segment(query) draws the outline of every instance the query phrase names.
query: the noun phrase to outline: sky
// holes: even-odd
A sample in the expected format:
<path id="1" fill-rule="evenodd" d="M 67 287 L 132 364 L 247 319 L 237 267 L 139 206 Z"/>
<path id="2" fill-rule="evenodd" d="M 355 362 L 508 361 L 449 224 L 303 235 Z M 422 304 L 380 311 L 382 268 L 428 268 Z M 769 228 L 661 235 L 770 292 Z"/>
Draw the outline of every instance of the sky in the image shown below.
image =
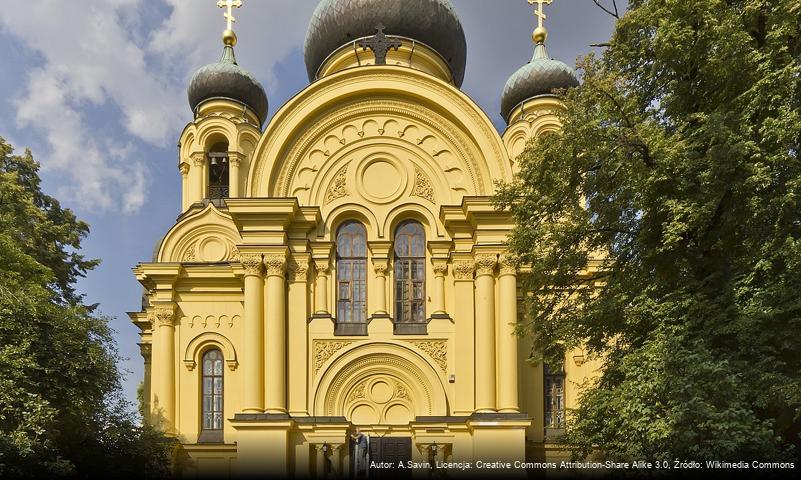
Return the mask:
<path id="1" fill-rule="evenodd" d="M 0 10 L 0 135 L 20 152 L 29 147 L 42 166 L 43 189 L 91 225 L 91 232 L 83 244 L 83 254 L 103 262 L 77 285 L 88 303 L 99 303 L 101 312 L 110 317 L 122 360 L 119 366 L 125 375 L 124 392 L 132 402 L 144 369 L 137 344 L 139 332 L 125 313 L 139 309 L 142 290 L 130 270 L 139 262 L 151 260 L 154 248 L 179 216 L 181 187 L 176 146 L 181 130 L 192 118 L 185 91 L 194 70 L 218 60 L 221 52 L 220 34 L 226 23 L 214 0 L 28 0 Z M 452 0 L 466 32 L 468 48 L 466 75 L 462 89 L 486 112 L 500 132 L 505 125 L 500 116 L 500 96 L 507 78 L 533 56 L 531 33 L 537 22 L 527 0 Z M 236 11 L 237 61 L 262 81 L 270 101 L 270 114 L 309 84 L 302 53 L 307 26 L 318 0 L 244 0 L 244 7 Z M 546 10 L 549 35 L 547 45 L 550 55 L 573 66 L 578 57 L 599 49 L 589 46 L 609 40 L 615 20 L 589 0 L 555 0 Z"/>

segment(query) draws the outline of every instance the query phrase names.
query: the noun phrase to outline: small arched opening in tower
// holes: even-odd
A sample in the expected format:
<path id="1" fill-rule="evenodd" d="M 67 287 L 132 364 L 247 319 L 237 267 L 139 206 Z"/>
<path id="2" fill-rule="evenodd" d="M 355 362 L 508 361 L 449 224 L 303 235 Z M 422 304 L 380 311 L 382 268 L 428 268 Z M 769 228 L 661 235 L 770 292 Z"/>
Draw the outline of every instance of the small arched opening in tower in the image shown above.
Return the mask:
<path id="1" fill-rule="evenodd" d="M 230 171 L 230 166 L 228 150 L 228 143 L 221 142 L 213 145 L 208 153 L 208 198 L 211 200 L 216 200 L 228 198 L 230 193 L 230 185 L 229 181 Z"/>

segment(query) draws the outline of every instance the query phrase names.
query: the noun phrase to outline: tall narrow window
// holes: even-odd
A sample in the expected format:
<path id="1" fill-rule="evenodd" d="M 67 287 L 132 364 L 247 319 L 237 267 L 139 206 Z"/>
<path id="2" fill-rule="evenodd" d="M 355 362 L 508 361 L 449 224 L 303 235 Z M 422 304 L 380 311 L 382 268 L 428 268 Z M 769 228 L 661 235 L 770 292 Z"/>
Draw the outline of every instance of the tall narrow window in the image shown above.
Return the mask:
<path id="1" fill-rule="evenodd" d="M 544 367 L 544 424 L 546 437 L 553 436 L 561 434 L 564 428 L 565 414 L 565 404 L 564 400 L 565 388 L 565 375 L 563 371 L 552 371 L 546 364 Z"/>
<path id="2" fill-rule="evenodd" d="M 410 221 L 402 224 L 396 230 L 394 247 L 395 319 L 395 333 L 425 333 L 425 235 L 422 225 L 417 222 Z"/>
<path id="3" fill-rule="evenodd" d="M 366 236 L 366 228 L 360 223 L 351 221 L 344 224 L 339 228 L 337 236 L 337 334 L 366 334 L 366 265 L 367 259 Z"/>
<path id="4" fill-rule="evenodd" d="M 213 146 L 208 155 L 208 198 L 212 200 L 227 198 L 229 197 L 229 179 L 230 173 L 229 169 L 228 144 L 221 143 Z"/>
<path id="5" fill-rule="evenodd" d="M 204 442 L 222 442 L 223 422 L 223 356 L 219 349 L 212 349 L 203 354 L 202 361 L 202 431 L 199 441 Z"/>

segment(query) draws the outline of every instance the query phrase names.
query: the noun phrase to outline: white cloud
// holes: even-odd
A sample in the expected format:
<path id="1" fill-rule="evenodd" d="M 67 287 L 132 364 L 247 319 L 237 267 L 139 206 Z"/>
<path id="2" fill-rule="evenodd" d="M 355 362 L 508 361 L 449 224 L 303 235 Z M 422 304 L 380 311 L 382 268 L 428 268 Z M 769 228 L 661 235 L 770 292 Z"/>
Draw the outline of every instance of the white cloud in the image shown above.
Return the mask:
<path id="1" fill-rule="evenodd" d="M 146 161 L 132 162 L 143 143 L 165 148 L 175 143 L 181 127 L 192 118 L 186 103 L 186 82 L 196 68 L 216 60 L 221 50 L 219 32 L 225 27 L 222 12 L 211 2 L 166 0 L 169 8 L 143 0 L 112 0 L 80 4 L 54 0 L 30 0 L 24 9 L 0 9 L 0 26 L 44 59 L 41 65 L 26 72 L 24 93 L 15 102 L 17 127 L 29 129 L 45 140 L 45 145 L 34 145 L 45 173 L 63 176 L 58 194 L 86 209 L 136 211 L 144 204 L 148 182 Z M 237 30 L 242 41 L 237 49 L 239 61 L 269 85 L 274 83 L 273 66 L 302 43 L 306 23 L 316 0 L 288 2 L 251 2 L 238 12 Z M 90 111 L 119 111 L 120 130 L 108 138 L 107 113 L 101 118 Z M 143 25 L 143 19 L 155 17 L 146 10 L 155 8 L 170 13 L 160 24 Z"/>

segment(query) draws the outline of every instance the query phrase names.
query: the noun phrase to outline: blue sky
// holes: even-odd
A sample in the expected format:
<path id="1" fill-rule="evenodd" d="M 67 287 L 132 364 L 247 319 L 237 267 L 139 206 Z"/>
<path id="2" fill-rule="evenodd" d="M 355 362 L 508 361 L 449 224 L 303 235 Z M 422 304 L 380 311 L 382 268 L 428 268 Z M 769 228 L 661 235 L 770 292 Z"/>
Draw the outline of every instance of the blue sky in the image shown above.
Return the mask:
<path id="1" fill-rule="evenodd" d="M 138 332 L 125 313 L 139 308 L 141 290 L 130 269 L 141 261 L 149 261 L 154 248 L 179 215 L 180 189 L 176 145 L 180 130 L 193 118 L 186 99 L 186 86 L 194 70 L 218 59 L 221 52 L 220 33 L 226 24 L 214 0 L 90 0 L 79 2 L 56 0 L 33 0 L 0 9 L 0 107 L 0 134 L 20 151 L 28 146 L 42 166 L 43 187 L 91 225 L 91 233 L 84 243 L 86 257 L 102 259 L 102 265 L 80 282 L 79 289 L 112 320 L 126 377 L 124 391 L 131 400 L 142 377 L 142 361 L 137 347 Z M 499 114 L 501 93 L 507 78 L 531 58 L 533 48 L 530 37 L 536 21 L 526 0 L 452 0 L 464 24 L 468 46 L 467 73 L 462 89 L 482 107 L 500 131 L 505 126 Z M 271 114 L 308 84 L 301 50 L 306 28 L 317 0 L 245 0 L 244 8 L 237 11 L 237 61 L 262 81 L 268 94 Z M 614 20 L 595 6 L 592 0 L 557 0 L 548 8 L 549 54 L 573 66 L 577 57 L 593 51 L 589 45 L 608 40 Z"/>

